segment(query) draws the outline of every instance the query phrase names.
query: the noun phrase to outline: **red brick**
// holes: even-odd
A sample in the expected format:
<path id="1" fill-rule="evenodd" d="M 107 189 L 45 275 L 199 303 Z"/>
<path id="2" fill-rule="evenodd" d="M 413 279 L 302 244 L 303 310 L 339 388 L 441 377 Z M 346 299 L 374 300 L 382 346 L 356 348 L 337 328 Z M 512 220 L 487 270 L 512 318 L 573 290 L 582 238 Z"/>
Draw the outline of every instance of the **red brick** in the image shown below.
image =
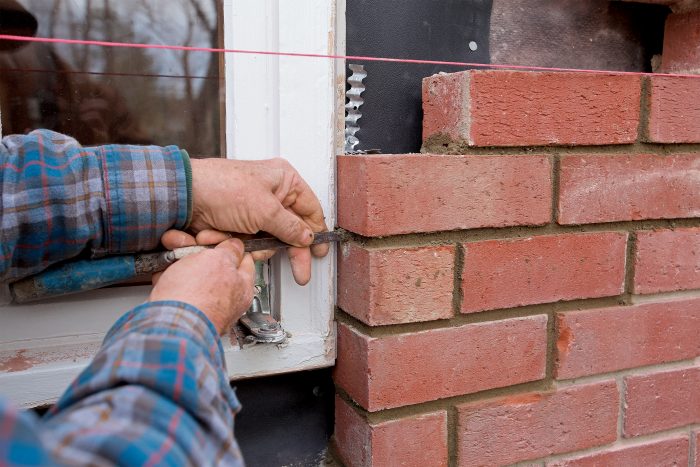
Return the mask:
<path id="1" fill-rule="evenodd" d="M 700 432 L 696 431 L 691 433 L 691 437 L 694 441 L 694 449 L 691 455 L 690 463 L 691 467 L 694 465 L 696 467 L 700 467 L 700 448 L 699 450 L 700 444 Z"/>
<path id="2" fill-rule="evenodd" d="M 700 288 L 700 229 L 696 228 L 652 231 L 637 232 L 634 283 L 633 288 L 635 293 L 643 294 Z"/>
<path id="3" fill-rule="evenodd" d="M 340 398 L 336 398 L 335 443 L 342 461 L 347 467 L 374 466 L 408 466 L 447 465 L 447 413 L 442 411 L 372 424 L 369 423 Z"/>
<path id="4" fill-rule="evenodd" d="M 687 154 L 681 155 L 659 155 L 642 154 L 638 155 L 587 155 L 562 157 L 561 169 L 558 222 L 562 224 L 580 224 L 651 219 L 662 219 L 685 218 L 700 216 L 700 178 L 696 175 L 700 165 L 700 155 Z"/>
<path id="5" fill-rule="evenodd" d="M 374 411 L 424 402 L 542 379 L 545 375 L 547 315 L 537 315 L 528 317 L 465 325 L 452 328 L 435 329 L 376 338 L 369 337 L 344 324 L 339 325 L 338 338 L 338 357 L 335 373 L 336 383 L 351 396 L 353 400 L 369 411 Z"/>
<path id="6" fill-rule="evenodd" d="M 598 233 L 538 236 L 520 239 L 492 240 L 464 244 L 464 266 L 462 276 L 463 301 L 461 311 L 465 313 L 566 300 L 619 295 L 623 291 L 627 233 L 602 232 Z"/>
<path id="7" fill-rule="evenodd" d="M 343 463 L 349 466 L 357 466 L 372 465 L 371 440 L 371 428 L 368 422 L 343 400 L 336 396 L 335 401 L 335 426 L 333 439 L 337 452 Z"/>
<path id="8" fill-rule="evenodd" d="M 700 354 L 700 299 L 652 303 L 561 313 L 556 316 L 556 358 L 555 377 L 563 379 L 614 371 L 622 369 L 694 358 Z"/>
<path id="9" fill-rule="evenodd" d="M 338 305 L 346 312 L 369 325 L 382 325 L 423 321 L 449 318 L 453 316 L 452 304 L 455 246 L 384 249 L 368 249 L 352 244 L 344 244 L 338 259 Z"/>
<path id="10" fill-rule="evenodd" d="M 615 448 L 568 459 L 550 462 L 546 463 L 546 467 L 586 467 L 609 466 L 679 466 L 686 465 L 688 461 L 689 441 L 687 436 L 683 435 L 668 439 L 648 441 L 642 444 L 619 448 Z"/>
<path id="11" fill-rule="evenodd" d="M 555 377 L 560 378 L 576 378 L 582 376 L 693 358 L 700 354 L 700 299 L 661 302 L 560 313 L 556 316 L 556 358 Z"/>
<path id="12" fill-rule="evenodd" d="M 424 113 L 423 134 L 424 142 L 430 144 L 430 137 L 447 138 L 455 143 L 472 146 L 599 145 L 633 143 L 637 138 L 640 110 L 641 80 L 636 76 L 604 74 L 532 72 L 493 70 L 483 71 L 473 70 L 454 74 L 436 75 L 423 79 L 423 103 Z"/>
<path id="13" fill-rule="evenodd" d="M 661 72 L 670 73 L 689 73 L 696 74 L 700 73 L 700 11 L 672 14 L 667 17 L 665 27 Z"/>
<path id="14" fill-rule="evenodd" d="M 551 165 L 547 156 L 462 156 L 409 154 L 403 155 L 338 156 L 338 222 L 340 227 L 367 236 L 382 236 L 408 233 L 522 225 L 541 225 L 549 222 L 551 215 Z"/>
<path id="15" fill-rule="evenodd" d="M 550 393 L 525 394 L 467 404 L 457 407 L 458 413 L 458 463 L 463 466 L 482 465 L 502 465 L 603 445 L 615 441 L 619 406 L 619 396 L 616 384 L 613 380 L 599 383 L 570 387 Z"/>
<path id="16" fill-rule="evenodd" d="M 700 94 L 700 79 L 685 77 L 669 77 L 657 76 L 650 78 L 649 93 L 649 109 L 648 124 L 646 140 L 650 142 L 663 143 L 700 143 L 700 104 L 697 99 Z"/>
<path id="17" fill-rule="evenodd" d="M 662 372 L 636 376 L 625 377 L 625 402 L 626 408 L 624 412 L 623 433 L 625 437 L 637 436 L 700 422 L 700 368 L 693 367 L 685 369 Z"/>

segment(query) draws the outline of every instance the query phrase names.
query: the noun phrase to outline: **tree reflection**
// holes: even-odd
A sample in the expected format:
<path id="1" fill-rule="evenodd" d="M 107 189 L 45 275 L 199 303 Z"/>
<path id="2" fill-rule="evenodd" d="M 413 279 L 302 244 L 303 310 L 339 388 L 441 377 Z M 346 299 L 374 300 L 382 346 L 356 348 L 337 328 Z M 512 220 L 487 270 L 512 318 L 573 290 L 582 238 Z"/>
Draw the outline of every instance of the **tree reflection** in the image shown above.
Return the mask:
<path id="1" fill-rule="evenodd" d="M 56 44 L 29 44 L 9 51 L 0 52 L 0 104 L 4 134 L 23 132 L 39 127 L 50 128 L 73 135 L 84 144 L 129 143 L 179 144 L 194 154 L 221 155 L 221 117 L 220 86 L 224 85 L 219 75 L 220 54 L 148 49 L 132 49 Z M 216 0 L 72 0 L 17 0 L 39 21 L 38 36 L 121 42 L 134 42 L 213 47 L 219 47 L 220 5 Z"/>

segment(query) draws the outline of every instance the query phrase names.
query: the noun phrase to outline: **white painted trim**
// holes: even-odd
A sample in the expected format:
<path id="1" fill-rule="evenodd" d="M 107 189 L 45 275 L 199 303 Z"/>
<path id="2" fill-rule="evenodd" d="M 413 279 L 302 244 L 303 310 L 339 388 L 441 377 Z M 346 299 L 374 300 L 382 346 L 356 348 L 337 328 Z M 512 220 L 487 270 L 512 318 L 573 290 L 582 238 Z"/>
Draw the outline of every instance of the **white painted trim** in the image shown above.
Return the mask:
<path id="1" fill-rule="evenodd" d="M 334 171 L 339 132 L 336 123 L 338 104 L 336 86 L 336 65 L 333 60 L 324 59 L 228 54 L 226 58 L 227 106 L 227 158 L 256 159 L 283 156 L 293 164 L 319 197 L 330 226 L 335 225 Z M 314 262 L 312 270 L 312 283 L 302 288 L 294 283 L 286 257 L 275 261 L 275 311 L 281 315 L 282 326 L 293 335 L 287 346 L 273 351 L 268 347 L 246 349 L 245 359 L 233 352 L 227 354 L 231 375 L 235 369 L 258 364 L 255 375 L 333 365 L 335 357 L 335 334 L 332 320 L 335 292 L 335 265 L 333 248 L 328 257 Z M 225 48 L 328 54 L 336 53 L 335 29 L 337 20 L 335 3 L 327 0 L 225 0 L 224 5 L 225 23 L 231 27 L 225 30 Z M 249 350 L 256 353 L 252 358 Z"/>
<path id="2" fill-rule="evenodd" d="M 328 60 L 228 54 L 225 59 L 226 69 L 227 158 L 258 159 L 281 155 L 291 161 L 318 195 L 331 228 L 335 225 L 334 155 L 343 147 L 344 64 Z M 127 287 L 101 290 L 36 305 L 0 307 L 0 356 L 17 356 L 14 367 L 0 366 L 0 394 L 23 406 L 34 406 L 54 402 L 77 374 L 87 365 L 109 327 L 122 313 L 144 301 L 149 287 Z M 283 327 L 293 335 L 286 346 L 260 345 L 240 350 L 224 338 L 225 356 L 230 377 L 236 379 L 332 366 L 335 360 L 335 328 L 332 317 L 335 300 L 335 247 L 328 257 L 313 263 L 311 283 L 304 288 L 294 285 L 286 258 L 277 259 L 275 310 L 280 313 Z M 344 53 L 344 1 L 313 0 L 224 0 L 224 22 L 225 48 L 292 51 L 327 54 Z M 335 37 L 335 30 L 342 31 L 341 40 Z"/>

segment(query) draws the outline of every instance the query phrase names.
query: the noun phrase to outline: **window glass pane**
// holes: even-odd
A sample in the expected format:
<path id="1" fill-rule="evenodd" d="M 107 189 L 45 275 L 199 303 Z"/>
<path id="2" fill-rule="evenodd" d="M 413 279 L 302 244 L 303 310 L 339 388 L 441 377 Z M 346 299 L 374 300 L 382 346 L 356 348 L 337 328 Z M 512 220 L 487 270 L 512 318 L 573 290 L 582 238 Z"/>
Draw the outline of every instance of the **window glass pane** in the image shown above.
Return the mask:
<path id="1" fill-rule="evenodd" d="M 0 109 L 2 113 L 3 134 L 22 133 L 38 128 L 47 128 L 74 136 L 84 145 L 112 143 L 175 144 L 187 149 L 193 155 L 223 155 L 222 141 L 223 83 L 220 73 L 221 55 L 215 53 L 55 44 L 23 44 L 4 41 L 0 46 Z M 0 17 L 12 18 L 11 25 L 5 20 L 0 21 L 0 30 L 6 33 L 32 35 L 32 17 L 17 15 L 22 8 L 36 20 L 36 36 L 109 41 L 216 47 L 220 44 L 220 1 L 211 0 L 0 0 Z"/>

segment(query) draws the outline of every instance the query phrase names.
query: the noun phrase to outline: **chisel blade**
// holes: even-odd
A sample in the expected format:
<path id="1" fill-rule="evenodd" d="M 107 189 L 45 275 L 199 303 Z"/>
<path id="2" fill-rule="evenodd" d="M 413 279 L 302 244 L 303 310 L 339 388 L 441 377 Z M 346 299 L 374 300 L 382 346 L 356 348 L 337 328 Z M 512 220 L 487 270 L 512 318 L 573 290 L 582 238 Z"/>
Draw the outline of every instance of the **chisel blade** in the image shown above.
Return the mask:
<path id="1" fill-rule="evenodd" d="M 244 252 L 250 252 L 279 249 L 291 247 L 293 246 L 273 237 L 267 238 L 256 238 L 244 240 Z M 344 236 L 338 231 L 330 231 L 326 232 L 319 232 L 314 235 L 314 239 L 311 245 L 341 241 Z"/>

